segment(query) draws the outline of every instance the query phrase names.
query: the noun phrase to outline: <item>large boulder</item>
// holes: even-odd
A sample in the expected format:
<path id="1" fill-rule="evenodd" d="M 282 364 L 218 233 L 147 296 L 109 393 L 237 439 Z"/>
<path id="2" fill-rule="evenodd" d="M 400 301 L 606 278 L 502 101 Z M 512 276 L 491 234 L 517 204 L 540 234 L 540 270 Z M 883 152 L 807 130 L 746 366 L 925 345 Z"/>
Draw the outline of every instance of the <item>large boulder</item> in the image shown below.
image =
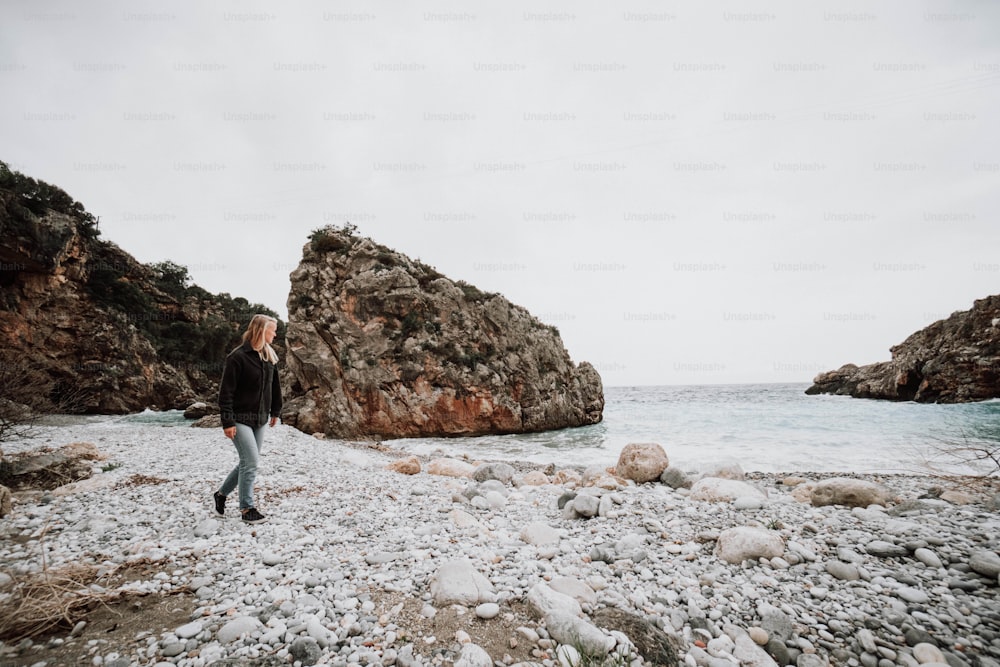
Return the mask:
<path id="1" fill-rule="evenodd" d="M 349 438 L 365 436 L 400 437 L 441 436 L 532 432 L 598 423 L 602 418 L 604 399 L 600 376 L 589 363 L 573 364 L 555 327 L 546 325 L 499 294 L 485 293 L 468 284 L 452 281 L 428 266 L 355 234 L 349 229 L 318 229 L 304 248 L 301 263 L 290 275 L 288 347 L 285 384 L 294 398 L 287 402 L 283 421 L 306 432 Z"/>
<path id="2" fill-rule="evenodd" d="M 780 557 L 784 551 L 784 541 L 777 532 L 765 529 L 746 526 L 738 526 L 724 531 L 720 534 L 716 546 L 715 553 L 722 560 L 728 563 L 735 564 L 741 563 L 745 560 L 755 560 L 759 558 L 771 558 Z"/>
<path id="3" fill-rule="evenodd" d="M 819 374 L 806 394 L 826 393 L 866 398 L 946 403 L 977 401 L 1000 397 L 1000 295 L 992 295 L 974 302 L 972 309 L 953 313 L 950 317 L 935 322 L 908 337 L 905 341 L 891 348 L 891 360 L 863 366 L 847 364 L 838 369 Z"/>
<path id="4" fill-rule="evenodd" d="M 652 482 L 658 480 L 663 472 L 669 465 L 669 460 L 663 448 L 657 443 L 630 443 L 623 448 L 619 455 L 615 471 L 618 476 L 640 483 Z"/>
<path id="5" fill-rule="evenodd" d="M 737 480 L 714 477 L 705 477 L 695 482 L 691 487 L 690 499 L 709 502 L 729 502 L 741 498 L 754 498 L 762 501 L 767 499 L 766 493 L 757 487 L 747 482 Z"/>
<path id="6" fill-rule="evenodd" d="M 497 597 L 493 586 L 487 578 L 475 569 L 471 562 L 464 560 L 453 560 L 442 564 L 433 578 L 431 584 L 430 589 L 435 605 L 440 607 L 455 604 L 472 606 L 487 602 L 495 602 Z"/>
<path id="7" fill-rule="evenodd" d="M 823 480 L 815 484 L 812 488 L 810 498 L 812 505 L 817 506 L 840 505 L 851 507 L 866 507 L 870 505 L 880 505 L 885 506 L 891 504 L 894 498 L 893 492 L 884 486 L 871 481 L 844 477 L 836 477 Z"/>

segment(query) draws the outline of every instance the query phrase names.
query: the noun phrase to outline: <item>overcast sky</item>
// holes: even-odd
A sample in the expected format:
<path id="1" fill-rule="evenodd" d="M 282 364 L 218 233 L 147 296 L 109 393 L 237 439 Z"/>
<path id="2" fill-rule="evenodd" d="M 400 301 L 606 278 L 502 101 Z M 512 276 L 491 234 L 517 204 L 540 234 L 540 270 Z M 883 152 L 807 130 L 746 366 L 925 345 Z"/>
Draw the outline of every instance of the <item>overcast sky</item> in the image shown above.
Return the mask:
<path id="1" fill-rule="evenodd" d="M 35 2 L 11 0 L 0 6 L 0 157 L 22 172 L 61 186 L 100 218 L 101 234 L 144 262 L 171 260 L 187 266 L 198 285 L 265 304 L 285 316 L 289 280 L 311 230 L 350 221 L 366 236 L 488 291 L 499 292 L 559 329 L 573 360 L 593 362 L 608 385 L 810 381 L 818 372 L 847 364 L 879 361 L 912 332 L 1000 289 L 1000 4 L 991 1 L 739 2 L 375 2 Z"/>

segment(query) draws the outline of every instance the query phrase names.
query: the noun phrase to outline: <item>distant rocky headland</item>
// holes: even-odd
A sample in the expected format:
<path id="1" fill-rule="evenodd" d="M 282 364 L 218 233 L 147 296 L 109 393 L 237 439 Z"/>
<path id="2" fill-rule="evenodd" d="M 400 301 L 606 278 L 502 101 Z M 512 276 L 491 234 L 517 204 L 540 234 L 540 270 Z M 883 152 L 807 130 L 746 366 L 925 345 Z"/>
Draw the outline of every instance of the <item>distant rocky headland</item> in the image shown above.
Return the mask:
<path id="1" fill-rule="evenodd" d="M 1000 397 L 1000 294 L 974 301 L 972 309 L 953 313 L 950 317 L 940 320 L 913 334 L 900 344 L 891 348 L 892 360 L 862 366 L 851 364 L 818 375 L 806 393 L 848 395 L 856 397 L 931 403 L 954 403 L 978 401 Z"/>
<path id="2" fill-rule="evenodd" d="M 0 400 L 24 400 L 51 411 L 115 414 L 139 411 L 147 408 L 182 409 L 199 398 L 214 399 L 225 353 L 237 344 L 251 314 L 273 310 L 227 294 L 212 294 L 192 283 L 185 267 L 169 261 L 144 265 L 113 243 L 101 238 L 98 219 L 60 188 L 20 173 L 0 162 L 0 363 L 0 383 L 12 390 Z"/>
<path id="3" fill-rule="evenodd" d="M 556 328 L 545 324 L 499 294 L 485 293 L 470 284 L 452 281 L 429 266 L 355 234 L 352 226 L 318 229 L 304 248 L 301 264 L 292 273 L 288 310 L 286 384 L 293 398 L 286 405 L 285 421 L 301 430 L 345 438 L 363 436 L 406 437 L 531 432 L 598 423 L 602 418 L 604 403 L 602 381 L 597 371 L 588 363 L 573 364 Z"/>

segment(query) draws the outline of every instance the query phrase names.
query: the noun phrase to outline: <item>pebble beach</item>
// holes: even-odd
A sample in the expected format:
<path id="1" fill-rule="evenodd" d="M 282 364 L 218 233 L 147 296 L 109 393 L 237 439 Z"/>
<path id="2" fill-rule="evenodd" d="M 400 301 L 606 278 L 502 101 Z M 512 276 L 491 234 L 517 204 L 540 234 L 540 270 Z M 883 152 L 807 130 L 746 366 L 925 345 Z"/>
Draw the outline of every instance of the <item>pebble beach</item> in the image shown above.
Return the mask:
<path id="1" fill-rule="evenodd" d="M 696 667 L 795 665 L 1000 667 L 1000 501 L 996 484 L 912 475 L 865 475 L 864 480 L 891 491 L 891 501 L 859 507 L 811 504 L 808 490 L 827 477 L 853 478 L 842 473 L 744 473 L 735 466 L 676 472 L 696 486 L 630 482 L 607 473 L 617 462 L 592 467 L 485 462 L 463 456 L 460 446 L 420 458 L 420 473 L 390 471 L 402 455 L 381 445 L 318 439 L 283 425 L 267 430 L 257 483 L 257 505 L 269 521 L 253 526 L 239 521 L 235 493 L 223 518 L 213 516 L 211 495 L 237 458 L 221 430 L 144 425 L 97 418 L 37 427 L 31 438 L 4 443 L 5 455 L 80 442 L 91 443 L 100 454 L 91 478 L 49 491 L 18 492 L 10 515 L 0 520 L 0 607 L 14 603 L 17 583 L 46 570 L 87 564 L 99 574 L 131 569 L 133 576 L 111 588 L 99 578 L 90 589 L 105 596 L 188 601 L 186 616 L 169 627 L 152 626 L 112 640 L 88 634 L 86 618 L 44 637 L 0 644 L 0 665 L 56 666 L 71 652 L 94 667 L 264 665 L 566 665 L 681 664 Z M 704 477 L 720 481 L 706 491 L 696 483 Z"/>

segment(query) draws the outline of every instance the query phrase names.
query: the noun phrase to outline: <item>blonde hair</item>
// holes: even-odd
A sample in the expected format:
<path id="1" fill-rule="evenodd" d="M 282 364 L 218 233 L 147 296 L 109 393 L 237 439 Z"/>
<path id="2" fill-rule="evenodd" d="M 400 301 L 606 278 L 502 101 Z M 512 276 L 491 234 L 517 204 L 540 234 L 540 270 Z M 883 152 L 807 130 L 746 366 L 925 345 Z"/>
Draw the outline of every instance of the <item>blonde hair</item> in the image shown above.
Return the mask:
<path id="1" fill-rule="evenodd" d="M 272 323 L 277 324 L 277 319 L 263 314 L 255 314 L 251 319 L 242 337 L 243 342 L 249 341 L 252 348 L 262 355 L 261 356 L 271 363 L 277 363 L 278 359 L 277 355 L 273 349 L 265 340 L 265 330 L 268 325 Z"/>

